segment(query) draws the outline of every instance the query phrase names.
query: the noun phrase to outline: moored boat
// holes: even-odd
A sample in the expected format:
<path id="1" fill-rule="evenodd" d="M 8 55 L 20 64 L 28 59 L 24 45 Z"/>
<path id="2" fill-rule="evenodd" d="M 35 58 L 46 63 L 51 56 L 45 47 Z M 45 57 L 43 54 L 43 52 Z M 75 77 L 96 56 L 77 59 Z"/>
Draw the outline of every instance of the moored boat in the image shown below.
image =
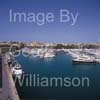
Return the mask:
<path id="1" fill-rule="evenodd" d="M 23 73 L 21 66 L 17 61 L 12 61 L 11 67 L 10 65 L 11 71 L 13 76 L 22 75 Z"/>

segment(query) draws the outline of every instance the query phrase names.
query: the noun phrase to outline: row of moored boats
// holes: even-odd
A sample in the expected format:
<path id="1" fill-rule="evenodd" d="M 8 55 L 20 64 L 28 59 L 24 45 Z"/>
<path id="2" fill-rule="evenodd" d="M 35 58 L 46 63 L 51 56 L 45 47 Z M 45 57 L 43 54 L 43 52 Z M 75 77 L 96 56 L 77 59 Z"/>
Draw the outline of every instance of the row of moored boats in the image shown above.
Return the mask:
<path id="1" fill-rule="evenodd" d="M 12 75 L 15 76 L 21 77 L 21 76 L 23 73 L 22 67 L 18 62 L 18 61 L 13 58 L 10 54 L 6 54 L 6 58 L 9 66 L 11 70 Z"/>
<path id="2" fill-rule="evenodd" d="M 72 57 L 72 61 L 75 63 L 89 63 L 92 64 L 90 63 L 95 64 L 100 63 L 100 51 L 98 50 L 70 50 L 69 53 Z"/>
<path id="3" fill-rule="evenodd" d="M 44 49 L 40 48 L 40 49 L 35 48 L 31 49 L 25 48 L 23 50 L 22 48 L 22 53 L 26 53 L 34 57 L 47 58 L 52 58 L 56 56 L 55 50 L 53 49 Z"/>

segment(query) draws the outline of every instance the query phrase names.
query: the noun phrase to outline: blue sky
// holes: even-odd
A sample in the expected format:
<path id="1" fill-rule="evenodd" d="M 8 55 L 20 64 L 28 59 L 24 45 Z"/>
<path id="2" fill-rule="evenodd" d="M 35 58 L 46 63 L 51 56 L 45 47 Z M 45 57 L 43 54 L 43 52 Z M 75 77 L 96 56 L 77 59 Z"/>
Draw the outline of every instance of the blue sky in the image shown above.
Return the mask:
<path id="1" fill-rule="evenodd" d="M 100 41 L 100 0 L 0 0 L 0 40 L 3 41 L 13 40 L 14 41 L 34 41 L 53 42 L 66 42 L 70 43 L 75 42 L 98 42 L 99 39 Z M 9 10 L 11 9 L 16 12 L 25 12 L 27 13 L 32 12 L 36 13 L 41 12 L 47 13 L 49 12 L 53 12 L 56 20 L 52 23 L 47 23 L 41 26 L 39 26 L 33 23 L 10 23 L 9 20 Z M 75 25 L 73 26 L 70 25 L 70 22 L 66 23 L 61 23 L 57 20 L 59 16 L 59 10 L 62 9 L 66 9 L 75 14 L 77 11 L 79 14 L 78 19 Z"/>

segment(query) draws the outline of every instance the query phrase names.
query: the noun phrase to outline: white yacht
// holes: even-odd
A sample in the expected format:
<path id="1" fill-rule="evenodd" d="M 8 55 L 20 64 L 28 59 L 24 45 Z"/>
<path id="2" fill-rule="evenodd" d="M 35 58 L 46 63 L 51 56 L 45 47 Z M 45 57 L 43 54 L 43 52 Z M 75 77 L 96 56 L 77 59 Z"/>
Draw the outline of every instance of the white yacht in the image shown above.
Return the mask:
<path id="1" fill-rule="evenodd" d="M 95 57 L 91 57 L 86 55 L 83 55 L 79 56 L 81 55 L 77 56 L 77 58 L 72 59 L 73 63 L 91 63 L 96 64 L 97 63 L 95 59 L 93 58 Z"/>
<path id="2" fill-rule="evenodd" d="M 47 52 L 46 54 L 45 52 L 44 58 L 51 58 L 55 57 L 55 54 Z"/>
<path id="3" fill-rule="evenodd" d="M 32 54 L 31 53 L 31 49 L 30 49 L 26 47 L 22 49 L 22 53 L 28 55 Z"/>
<path id="4" fill-rule="evenodd" d="M 47 51 L 45 51 L 44 58 L 52 58 L 56 56 L 55 53 L 56 52 L 52 49 L 47 49 Z"/>
<path id="5" fill-rule="evenodd" d="M 11 71 L 13 75 L 22 75 L 23 72 L 21 66 L 17 61 L 13 61 L 11 65 Z"/>
<path id="6" fill-rule="evenodd" d="M 47 58 L 55 57 L 55 54 L 53 49 L 46 49 L 43 48 L 39 49 L 32 49 L 31 51 L 31 55 L 34 57 Z"/>
<path id="7" fill-rule="evenodd" d="M 95 59 L 96 62 L 99 63 L 100 63 L 100 50 L 96 49 L 97 50 L 92 50 L 88 53 L 92 54 Z"/>
<path id="8" fill-rule="evenodd" d="M 99 64 L 100 62 L 100 55 L 96 55 L 95 58 L 95 59 Z"/>

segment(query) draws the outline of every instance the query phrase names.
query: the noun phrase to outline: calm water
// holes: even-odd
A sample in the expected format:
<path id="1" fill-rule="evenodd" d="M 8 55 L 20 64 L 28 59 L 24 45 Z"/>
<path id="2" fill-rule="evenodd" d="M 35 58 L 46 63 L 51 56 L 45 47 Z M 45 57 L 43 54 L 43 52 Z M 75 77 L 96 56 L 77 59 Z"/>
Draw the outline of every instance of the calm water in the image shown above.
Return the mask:
<path id="1" fill-rule="evenodd" d="M 63 53 L 58 55 L 54 58 L 50 59 L 46 59 L 34 58 L 30 56 L 28 57 L 23 57 L 21 54 L 20 56 L 16 58 L 22 66 L 23 69 L 25 73 L 40 74 L 41 77 L 45 76 L 49 78 L 50 77 L 54 76 L 63 77 L 77 77 L 81 78 L 84 77 L 88 77 L 90 80 L 90 86 L 88 87 L 81 87 L 83 86 L 76 87 L 70 86 L 72 87 L 45 87 L 47 88 L 39 87 L 24 87 L 26 86 L 20 87 L 17 84 L 17 87 L 20 97 L 29 100 L 34 100 L 38 99 L 47 100 L 47 99 L 54 100 L 92 100 L 90 99 L 96 100 L 100 100 L 100 68 L 100 64 L 94 65 L 76 65 L 72 64 L 71 57 L 68 55 Z"/>

